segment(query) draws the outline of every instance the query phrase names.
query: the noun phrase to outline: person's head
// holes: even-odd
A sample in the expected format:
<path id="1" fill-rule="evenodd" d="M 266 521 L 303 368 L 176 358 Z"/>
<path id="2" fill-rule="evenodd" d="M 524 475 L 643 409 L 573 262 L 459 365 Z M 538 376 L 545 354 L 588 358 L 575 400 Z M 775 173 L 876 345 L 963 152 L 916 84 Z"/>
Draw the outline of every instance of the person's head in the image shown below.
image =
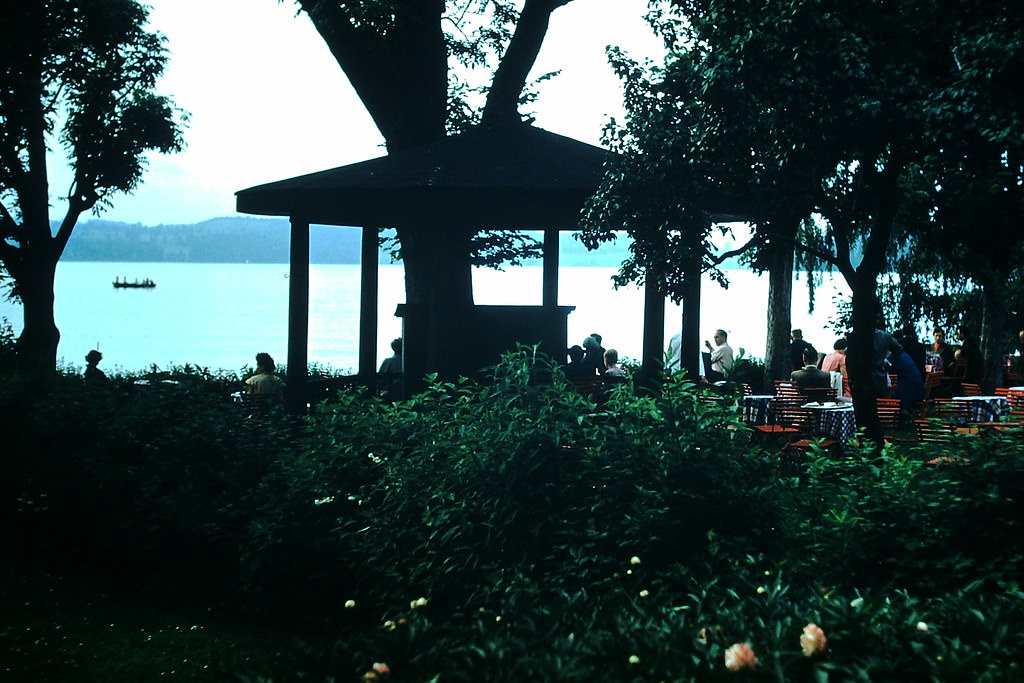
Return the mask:
<path id="1" fill-rule="evenodd" d="M 584 357 L 585 353 L 583 348 L 578 345 L 574 345 L 568 349 L 568 354 L 570 361 L 578 363 L 582 361 Z"/>
<path id="2" fill-rule="evenodd" d="M 618 361 L 618 354 L 616 349 L 607 349 L 604 353 L 604 362 L 606 367 L 610 368 L 616 365 Z"/>
<path id="3" fill-rule="evenodd" d="M 966 325 L 962 325 L 957 328 L 957 337 L 959 341 L 963 342 L 969 339 L 971 335 L 970 329 Z"/>
<path id="4" fill-rule="evenodd" d="M 941 345 L 945 344 L 945 332 L 943 328 L 935 328 L 933 335 L 934 341 L 936 345 Z"/>
<path id="5" fill-rule="evenodd" d="M 397 355 L 402 355 L 402 338 L 394 338 L 390 344 L 394 354 Z"/>
<path id="6" fill-rule="evenodd" d="M 600 334 L 596 333 L 591 333 L 590 337 L 592 337 L 596 342 L 598 346 L 600 346 L 602 342 L 602 337 Z"/>
<path id="7" fill-rule="evenodd" d="M 275 365 L 273 358 L 267 353 L 261 352 L 256 354 L 256 364 L 257 370 L 266 373 L 274 373 Z"/>
<path id="8" fill-rule="evenodd" d="M 713 338 L 716 344 L 719 345 L 726 343 L 728 336 L 727 332 L 721 329 L 715 331 Z"/>
<path id="9" fill-rule="evenodd" d="M 802 353 L 803 360 L 805 365 L 817 365 L 818 356 L 817 351 L 812 347 L 806 347 Z"/>
<path id="10" fill-rule="evenodd" d="M 87 364 L 92 365 L 97 365 L 103 357 L 101 353 L 97 350 L 90 350 L 85 357 Z"/>
<path id="11" fill-rule="evenodd" d="M 848 344 L 847 340 L 844 338 L 836 340 L 833 347 L 835 351 L 845 354 Z"/>
<path id="12" fill-rule="evenodd" d="M 794 340 L 802 340 L 802 329 L 793 329 L 791 332 L 791 338 Z"/>
<path id="13" fill-rule="evenodd" d="M 583 341 L 583 348 L 587 351 L 595 350 L 599 348 L 599 344 L 597 340 L 595 340 L 593 336 L 587 336 Z"/>

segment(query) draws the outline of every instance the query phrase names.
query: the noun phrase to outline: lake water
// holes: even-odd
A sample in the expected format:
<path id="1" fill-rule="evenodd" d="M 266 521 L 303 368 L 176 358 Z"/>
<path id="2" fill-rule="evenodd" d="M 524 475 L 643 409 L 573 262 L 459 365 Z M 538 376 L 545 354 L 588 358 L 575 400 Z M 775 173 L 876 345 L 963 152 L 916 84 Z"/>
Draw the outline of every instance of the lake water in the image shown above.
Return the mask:
<path id="1" fill-rule="evenodd" d="M 288 281 L 286 264 L 236 264 L 61 262 L 57 268 L 55 316 L 62 335 L 58 353 L 66 364 L 83 367 L 85 354 L 96 347 L 104 353 L 103 369 L 132 371 L 186 364 L 234 370 L 253 364 L 254 353 L 264 350 L 282 362 L 286 359 Z M 559 305 L 577 306 L 568 319 L 569 343 L 580 343 L 591 331 L 603 334 L 605 348 L 617 348 L 623 357 L 640 359 L 642 345 L 643 293 L 636 286 L 615 290 L 610 281 L 616 268 L 570 267 L 560 269 Z M 343 372 L 357 367 L 359 265 L 311 265 L 309 360 Z M 710 339 L 716 327 L 727 329 L 733 349 L 745 348 L 749 355 L 764 357 L 768 278 L 739 270 L 726 272 L 732 284 L 727 291 L 706 278 L 702 287 L 702 338 Z M 517 267 L 502 272 L 481 268 L 474 273 L 474 297 L 478 304 L 541 304 L 541 267 Z M 836 335 L 825 327 L 835 312 L 835 294 L 848 295 L 846 284 L 828 277 L 816 293 L 814 314 L 808 314 L 806 279 L 801 275 L 794 284 L 793 326 L 804 329 L 805 337 L 821 350 L 829 350 Z M 401 333 L 401 320 L 394 316 L 396 305 L 405 300 L 401 265 L 380 266 L 378 362 L 390 354 L 389 341 Z M 117 277 L 130 280 L 150 278 L 158 284 L 154 289 L 115 289 L 111 283 Z M 0 300 L 0 313 L 20 332 L 22 321 L 20 305 Z M 666 337 L 680 330 L 681 308 L 669 303 L 666 313 Z"/>

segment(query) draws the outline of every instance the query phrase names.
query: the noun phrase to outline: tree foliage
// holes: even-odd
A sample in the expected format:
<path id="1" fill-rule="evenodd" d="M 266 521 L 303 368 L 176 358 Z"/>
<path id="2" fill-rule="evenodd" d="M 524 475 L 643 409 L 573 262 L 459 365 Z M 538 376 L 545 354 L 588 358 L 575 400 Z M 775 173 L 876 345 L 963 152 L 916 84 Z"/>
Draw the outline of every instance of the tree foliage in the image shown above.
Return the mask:
<path id="1" fill-rule="evenodd" d="M 853 290 L 851 361 L 852 382 L 866 384 L 872 331 L 880 321 L 876 285 L 895 253 L 911 169 L 961 139 L 992 145 L 1016 145 L 1020 137 L 1020 86 L 1013 80 L 1020 54 L 1020 12 L 1006 3 L 869 2 L 755 2 L 748 0 L 680 0 L 657 18 L 673 50 L 663 70 L 657 71 L 638 107 L 633 100 L 624 134 L 632 149 L 646 156 L 638 174 L 628 167 L 610 175 L 596 215 L 628 229 L 684 234 L 684 216 L 714 211 L 716 199 L 738 204 L 756 224 L 762 240 L 773 240 L 772 223 L 786 212 L 807 219 L 794 244 L 814 263 L 837 268 Z M 670 248 L 643 254 L 644 265 L 672 270 L 683 266 Z M 690 230 L 687 248 L 700 251 L 707 234 Z M 860 423 L 872 423 L 873 404 L 858 405 Z M 667 219 L 653 217 L 644 202 L 660 203 Z M 638 176 L 647 182 L 631 184 Z"/>
<path id="2" fill-rule="evenodd" d="M 174 152 L 182 148 L 180 118 L 169 99 L 153 91 L 166 62 L 162 36 L 146 30 L 148 9 L 134 0 L 50 0 L 18 4 L 5 10 L 5 37 L 0 50 L 0 258 L 25 306 L 25 326 L 22 338 L 25 353 L 37 353 L 52 366 L 58 337 L 52 318 L 52 273 L 82 212 L 109 205 L 116 193 L 133 191 L 142 179 L 147 151 Z M 51 199 L 45 154 L 58 145 L 69 160 L 74 177 L 64 196 L 68 206 L 56 232 L 50 229 L 49 211 Z"/>

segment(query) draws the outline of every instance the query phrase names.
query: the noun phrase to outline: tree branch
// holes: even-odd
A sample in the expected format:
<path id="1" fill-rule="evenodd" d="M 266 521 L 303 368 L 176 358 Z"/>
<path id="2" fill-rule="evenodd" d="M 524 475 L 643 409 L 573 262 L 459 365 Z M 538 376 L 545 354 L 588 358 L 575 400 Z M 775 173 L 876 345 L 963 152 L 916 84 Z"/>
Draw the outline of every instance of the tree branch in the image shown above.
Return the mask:
<path id="1" fill-rule="evenodd" d="M 525 86 L 527 77 L 535 62 L 548 29 L 551 12 L 573 0 L 526 0 L 511 41 L 496 70 L 488 95 L 482 116 L 483 123 L 519 121 L 518 100 Z"/>
<path id="2" fill-rule="evenodd" d="M 752 248 L 762 240 L 755 233 L 750 240 L 740 247 L 723 253 L 710 259 L 713 266 L 718 266 L 728 259 L 744 253 Z"/>

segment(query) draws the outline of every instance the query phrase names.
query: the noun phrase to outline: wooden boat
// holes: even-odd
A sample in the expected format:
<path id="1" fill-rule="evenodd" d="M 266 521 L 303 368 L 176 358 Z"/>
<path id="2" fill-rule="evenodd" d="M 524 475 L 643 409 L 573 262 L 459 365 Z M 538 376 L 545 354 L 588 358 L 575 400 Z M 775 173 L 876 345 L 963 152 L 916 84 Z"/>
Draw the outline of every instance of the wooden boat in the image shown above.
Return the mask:
<path id="1" fill-rule="evenodd" d="M 135 280 L 133 281 L 123 280 L 116 278 L 112 285 L 116 288 L 154 288 L 157 284 L 152 280 L 146 277 L 143 281 Z"/>

